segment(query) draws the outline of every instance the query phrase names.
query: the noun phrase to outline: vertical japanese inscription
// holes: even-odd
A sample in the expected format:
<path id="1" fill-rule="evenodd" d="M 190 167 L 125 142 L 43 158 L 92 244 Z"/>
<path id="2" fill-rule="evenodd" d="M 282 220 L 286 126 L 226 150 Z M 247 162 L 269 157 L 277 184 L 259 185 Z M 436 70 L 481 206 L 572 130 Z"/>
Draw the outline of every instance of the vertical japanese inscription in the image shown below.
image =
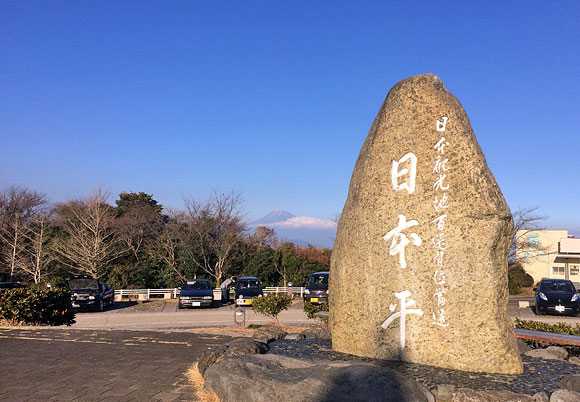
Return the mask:
<path id="1" fill-rule="evenodd" d="M 445 254 L 448 246 L 446 240 L 446 224 L 449 196 L 447 192 L 450 188 L 447 177 L 450 166 L 449 159 L 445 157 L 445 148 L 451 144 L 442 135 L 433 148 L 436 152 L 432 173 L 434 177 L 434 182 L 433 186 L 434 194 L 433 206 L 435 211 L 435 218 L 430 222 L 436 226 L 436 233 L 431 239 L 432 248 L 434 252 L 432 260 L 435 266 L 433 277 L 435 288 L 433 295 L 434 301 L 434 311 L 432 314 L 432 324 L 442 327 L 449 327 L 449 318 L 446 310 L 447 300 L 446 296 L 447 292 L 447 275 L 445 271 Z M 444 116 L 441 121 L 436 120 L 436 132 L 440 132 L 445 133 L 448 118 Z"/>

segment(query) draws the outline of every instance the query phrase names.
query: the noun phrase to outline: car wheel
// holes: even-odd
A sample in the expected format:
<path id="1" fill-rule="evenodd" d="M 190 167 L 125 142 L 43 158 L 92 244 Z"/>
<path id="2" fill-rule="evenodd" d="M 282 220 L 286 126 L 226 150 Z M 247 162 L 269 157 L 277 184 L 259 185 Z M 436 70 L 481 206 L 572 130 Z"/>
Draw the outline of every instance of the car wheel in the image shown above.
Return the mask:
<path id="1" fill-rule="evenodd" d="M 101 312 L 104 310 L 104 303 L 102 299 L 99 302 L 98 307 L 98 311 Z"/>
<path id="2" fill-rule="evenodd" d="M 112 297 L 111 298 L 109 304 L 111 306 L 113 306 L 115 302 L 115 300 L 114 296 Z"/>
<path id="3" fill-rule="evenodd" d="M 178 302 L 178 309 L 183 309 L 184 308 L 182 304 Z"/>
<path id="4" fill-rule="evenodd" d="M 544 313 L 539 309 L 537 305 L 536 304 L 535 310 L 535 314 L 538 315 L 544 315 Z"/>

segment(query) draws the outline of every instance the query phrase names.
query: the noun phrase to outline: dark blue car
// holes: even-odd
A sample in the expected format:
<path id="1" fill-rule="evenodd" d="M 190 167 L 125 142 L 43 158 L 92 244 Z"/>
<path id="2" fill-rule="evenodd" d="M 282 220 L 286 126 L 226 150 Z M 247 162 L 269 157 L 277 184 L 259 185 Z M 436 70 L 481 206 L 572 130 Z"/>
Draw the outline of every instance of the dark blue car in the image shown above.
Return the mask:
<path id="1" fill-rule="evenodd" d="M 190 280 L 186 280 L 182 285 L 178 302 L 178 308 L 182 309 L 186 307 L 211 307 L 214 303 L 213 288 L 209 280 L 203 279 L 194 279 Z"/>
<path id="2" fill-rule="evenodd" d="M 538 315 L 543 314 L 559 314 L 578 315 L 580 312 L 580 297 L 574 285 L 570 280 L 562 279 L 542 279 L 535 290 L 536 294 L 536 312 Z"/>
<path id="3" fill-rule="evenodd" d="M 258 278 L 254 277 L 240 277 L 237 282 L 235 292 L 235 299 L 236 305 L 241 306 L 247 306 L 252 305 L 254 298 L 263 296 L 263 292 L 261 284 Z"/>

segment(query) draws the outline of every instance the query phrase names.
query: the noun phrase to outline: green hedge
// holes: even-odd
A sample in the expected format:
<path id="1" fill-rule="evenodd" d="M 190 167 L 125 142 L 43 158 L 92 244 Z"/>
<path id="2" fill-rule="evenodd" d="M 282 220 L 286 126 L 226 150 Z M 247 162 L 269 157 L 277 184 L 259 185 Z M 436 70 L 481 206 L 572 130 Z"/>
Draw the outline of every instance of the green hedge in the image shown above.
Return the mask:
<path id="1" fill-rule="evenodd" d="M 329 307 L 327 303 L 319 304 L 315 304 L 308 302 L 304 302 L 304 311 L 309 319 L 317 318 L 321 320 L 326 323 L 328 323 L 328 317 L 315 317 L 314 314 L 320 312 L 324 311 L 328 312 L 329 311 Z"/>
<path id="2" fill-rule="evenodd" d="M 515 327 L 519 329 L 523 329 L 535 331 L 547 332 L 560 334 L 580 336 L 580 323 L 574 326 L 561 322 L 554 324 L 550 324 L 542 322 L 530 320 L 521 320 L 516 318 Z M 576 346 L 557 344 L 558 343 L 539 342 L 531 340 L 522 340 L 527 344 L 534 349 L 543 348 L 550 346 L 558 346 L 567 350 L 570 356 L 580 356 L 580 347 Z"/>
<path id="3" fill-rule="evenodd" d="M 57 325 L 72 325 L 75 321 L 75 315 L 72 309 L 70 297 L 70 292 L 64 288 L 48 288 L 41 286 L 34 285 L 28 288 L 6 289 L 0 289 L 0 318 L 10 321 L 15 321 L 19 323 L 26 324 Z"/>
<path id="4" fill-rule="evenodd" d="M 554 324 L 550 324 L 542 322 L 530 320 L 521 320 L 516 318 L 515 328 L 522 329 L 537 331 L 555 333 L 560 334 L 580 336 L 580 324 L 576 324 L 575 327 L 565 323 L 561 322 Z"/>

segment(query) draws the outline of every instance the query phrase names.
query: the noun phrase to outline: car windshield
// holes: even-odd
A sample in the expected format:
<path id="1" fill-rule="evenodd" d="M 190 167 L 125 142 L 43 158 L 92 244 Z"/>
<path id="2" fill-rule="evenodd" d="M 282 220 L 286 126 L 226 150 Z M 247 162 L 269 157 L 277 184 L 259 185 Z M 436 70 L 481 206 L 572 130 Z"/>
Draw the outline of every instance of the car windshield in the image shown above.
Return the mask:
<path id="1" fill-rule="evenodd" d="M 73 279 L 68 281 L 69 287 L 69 289 L 73 290 L 78 289 L 99 289 L 98 281 L 94 279 L 90 278 L 80 278 L 78 279 Z"/>
<path id="2" fill-rule="evenodd" d="M 542 281 L 540 288 L 541 291 L 549 292 L 553 292 L 572 293 L 576 291 L 572 283 L 567 281 Z"/>
<path id="3" fill-rule="evenodd" d="M 329 275 L 327 274 L 314 274 L 310 276 L 308 283 L 309 286 L 316 285 L 328 285 L 328 281 Z"/>
<path id="4" fill-rule="evenodd" d="M 242 289 L 255 288 L 261 288 L 260 284 L 258 280 L 241 280 L 238 285 L 238 288 Z"/>
<path id="5" fill-rule="evenodd" d="M 196 281 L 192 282 L 189 282 L 182 285 L 182 290 L 209 290 L 210 288 L 209 282 L 203 281 Z"/>

